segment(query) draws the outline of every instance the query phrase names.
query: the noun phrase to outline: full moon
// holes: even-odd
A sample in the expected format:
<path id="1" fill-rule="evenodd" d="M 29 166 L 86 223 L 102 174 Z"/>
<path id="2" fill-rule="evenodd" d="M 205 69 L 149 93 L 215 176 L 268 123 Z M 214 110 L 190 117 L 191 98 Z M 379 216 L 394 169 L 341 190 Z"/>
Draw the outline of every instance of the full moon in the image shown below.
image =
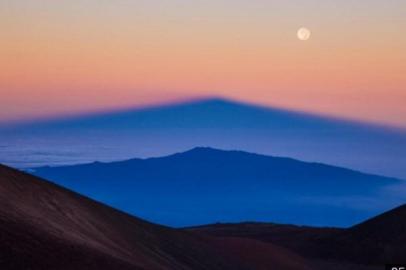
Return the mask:
<path id="1" fill-rule="evenodd" d="M 303 27 L 301 28 L 297 31 L 297 36 L 299 40 L 305 41 L 309 39 L 311 35 L 311 31 L 308 29 Z"/>

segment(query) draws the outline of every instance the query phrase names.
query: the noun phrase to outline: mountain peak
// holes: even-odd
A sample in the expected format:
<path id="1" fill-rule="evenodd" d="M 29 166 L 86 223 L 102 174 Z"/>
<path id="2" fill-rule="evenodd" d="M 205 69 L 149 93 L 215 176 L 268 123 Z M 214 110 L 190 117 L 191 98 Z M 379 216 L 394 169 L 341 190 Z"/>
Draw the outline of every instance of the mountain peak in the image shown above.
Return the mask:
<path id="1" fill-rule="evenodd" d="M 257 109 L 261 109 L 264 107 L 254 104 L 252 104 L 238 101 L 231 99 L 223 98 L 219 97 L 215 97 L 213 98 L 212 98 L 193 99 L 187 102 L 184 102 L 167 106 L 168 107 L 173 108 L 178 106 L 182 107 L 186 106 L 187 107 L 191 106 L 195 107 L 199 107 L 201 106 L 205 107 L 234 108 L 246 108 Z M 268 107 L 266 108 L 270 111 L 277 110 L 277 109 L 272 107 Z"/>
<path id="2" fill-rule="evenodd" d="M 238 104 L 243 104 L 239 102 L 234 100 L 220 97 L 212 97 L 210 98 L 196 99 L 191 101 L 190 103 L 200 103 L 207 104 L 205 103 L 214 104 L 233 104 L 237 105 Z"/>
<path id="3" fill-rule="evenodd" d="M 217 149 L 212 147 L 206 146 L 198 146 L 182 152 L 177 153 L 173 155 L 168 156 L 171 157 L 171 156 L 184 157 L 200 157 L 198 158 L 205 156 L 217 156 L 225 153 L 232 152 L 229 150 L 225 150 Z"/>
<path id="4" fill-rule="evenodd" d="M 239 154 L 236 156 L 246 155 L 263 156 L 261 155 L 244 151 L 234 150 L 221 149 L 215 148 L 208 146 L 198 146 L 186 151 L 175 154 L 175 155 L 182 156 L 186 156 L 191 157 L 189 156 L 204 157 L 224 157 L 225 155 L 235 157 L 235 154 Z M 266 156 L 270 158 L 273 156 Z"/>
<path id="5" fill-rule="evenodd" d="M 258 220 L 269 215 L 270 211 L 275 211 L 272 216 L 273 221 L 311 225 L 346 226 L 357 223 L 367 217 L 371 210 L 352 210 L 353 208 L 364 205 L 365 198 L 372 201 L 386 200 L 386 195 L 376 198 L 376 192 L 388 186 L 398 184 L 400 180 L 365 174 L 343 168 L 315 163 L 310 163 L 292 159 L 268 156 L 233 150 L 221 150 L 209 147 L 197 147 L 187 151 L 168 156 L 143 159 L 135 159 L 119 162 L 101 164 L 97 167 L 92 164 L 76 166 L 45 168 L 36 169 L 35 174 L 67 185 L 71 188 L 100 200 L 107 199 L 99 194 L 106 194 L 114 187 L 114 192 L 109 199 L 113 206 L 120 207 L 131 213 L 156 213 L 145 217 L 157 222 L 172 226 L 182 226 L 223 221 L 246 219 Z M 344 204 L 328 213 L 323 212 L 336 199 Z M 240 203 L 244 205 L 244 211 L 234 210 Z M 291 201 L 286 207 L 281 205 L 286 199 Z M 165 213 L 174 213 L 174 217 L 168 218 Z M 302 209 L 306 204 L 310 208 L 307 212 Z M 197 204 L 200 215 L 195 215 L 196 209 Z M 229 211 L 233 213 L 218 216 Z M 359 201 L 351 199 L 361 197 Z M 191 204 L 191 197 L 195 200 Z M 124 199 L 126 204 L 121 204 Z M 315 202 L 319 205 L 314 207 Z"/>
<path id="6" fill-rule="evenodd" d="M 209 146 L 198 146 L 184 152 L 185 153 L 193 153 L 210 152 L 225 152 L 228 150 L 223 150 L 214 148 Z"/>

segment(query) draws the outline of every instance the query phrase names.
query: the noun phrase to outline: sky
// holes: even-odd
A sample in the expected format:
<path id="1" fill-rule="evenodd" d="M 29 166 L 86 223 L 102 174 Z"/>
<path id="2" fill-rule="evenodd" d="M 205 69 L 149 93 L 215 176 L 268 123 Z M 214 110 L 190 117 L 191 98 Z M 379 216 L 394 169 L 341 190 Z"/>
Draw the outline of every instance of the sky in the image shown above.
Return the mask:
<path id="1" fill-rule="evenodd" d="M 243 1 L 209 0 L 114 0 L 1 0 L 0 5 L 0 122 L 73 114 L 135 106 L 144 106 L 187 99 L 216 96 L 254 103 L 405 127 L 406 105 L 406 0 L 370 0 L 366 1 L 340 0 Z M 313 34 L 308 41 L 299 41 L 295 33 L 302 26 L 309 28 Z"/>

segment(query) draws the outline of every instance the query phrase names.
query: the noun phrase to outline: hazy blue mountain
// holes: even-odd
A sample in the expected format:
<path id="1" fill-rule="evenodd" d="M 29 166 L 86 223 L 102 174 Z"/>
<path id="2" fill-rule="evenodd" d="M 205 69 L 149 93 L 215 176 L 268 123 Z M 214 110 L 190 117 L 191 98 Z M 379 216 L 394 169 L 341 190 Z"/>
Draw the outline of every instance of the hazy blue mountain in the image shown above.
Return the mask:
<path id="1" fill-rule="evenodd" d="M 128 159 L 134 157 L 147 157 L 160 156 L 182 151 L 198 146 L 207 146 L 223 149 L 238 149 L 262 154 L 294 157 L 302 160 L 322 162 L 383 175 L 406 178 L 406 131 L 378 126 L 346 121 L 277 109 L 255 106 L 218 99 L 211 99 L 142 109 L 121 111 L 28 123 L 12 126 L 0 126 L 0 162 L 19 168 L 47 165 L 61 165 L 83 163 L 97 161 L 112 161 Z"/>
<path id="2" fill-rule="evenodd" d="M 323 164 L 302 162 L 294 159 L 265 156 L 238 151 L 225 151 L 208 148 L 195 148 L 189 151 L 159 158 L 138 159 L 109 163 L 95 163 L 71 166 L 36 168 L 33 173 L 113 206 L 153 221 L 169 225 L 180 226 L 218 222 L 235 222 L 249 220 L 312 225 L 345 226 L 351 225 L 404 202 L 404 196 L 395 197 L 390 191 L 403 184 L 401 180 L 362 173 L 355 171 Z"/>

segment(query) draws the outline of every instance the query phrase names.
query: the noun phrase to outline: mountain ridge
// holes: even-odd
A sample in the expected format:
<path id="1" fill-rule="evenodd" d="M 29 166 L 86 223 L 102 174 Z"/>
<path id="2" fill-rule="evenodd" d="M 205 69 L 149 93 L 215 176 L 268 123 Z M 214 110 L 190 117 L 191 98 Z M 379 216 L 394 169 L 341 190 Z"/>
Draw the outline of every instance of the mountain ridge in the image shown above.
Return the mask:
<path id="1" fill-rule="evenodd" d="M 177 158 L 179 157 L 184 158 L 184 157 L 200 155 L 205 153 L 209 154 L 222 153 L 249 155 L 253 156 L 253 157 L 277 159 L 298 163 L 305 163 L 311 165 L 333 168 L 339 170 L 343 170 L 354 173 L 367 175 L 377 177 L 382 177 L 387 179 L 391 179 L 397 181 L 406 181 L 402 179 L 395 177 L 384 176 L 353 169 L 343 167 L 324 163 L 320 162 L 312 162 L 304 161 L 294 158 L 277 156 L 255 153 L 239 150 L 235 150 L 219 149 L 208 146 L 197 146 L 193 148 L 182 152 L 179 152 L 163 156 L 152 157 L 142 158 L 132 158 L 125 160 L 121 160 L 109 162 L 97 161 L 86 163 L 68 165 L 60 166 L 45 166 L 29 168 L 28 167 L 27 172 L 34 172 L 38 169 L 40 170 L 46 168 L 60 168 L 76 166 L 100 165 L 119 164 L 136 162 L 143 161 L 153 161 L 158 159 Z"/>
<path id="2" fill-rule="evenodd" d="M 155 222 L 177 226 L 200 224 L 221 221 L 238 221 L 242 219 L 252 219 L 256 220 L 260 217 L 274 217 L 278 223 L 293 223 L 307 225 L 337 225 L 348 226 L 396 205 L 392 198 L 386 205 L 380 202 L 390 196 L 384 192 L 386 188 L 403 184 L 402 180 L 370 174 L 324 164 L 303 162 L 295 159 L 253 154 L 242 151 L 229 151 L 203 147 L 163 157 L 143 159 L 132 159 L 120 162 L 104 163 L 91 163 L 74 166 L 52 167 L 41 167 L 33 169 L 34 174 L 118 207 L 132 213 L 140 214 Z M 193 211 L 190 205 L 190 201 L 201 210 L 201 215 L 190 215 Z M 301 205 L 308 205 L 307 215 L 300 212 Z M 172 213 L 170 220 L 165 219 L 166 213 Z M 155 200 L 146 194 L 160 198 Z M 229 214 L 220 215 L 222 211 Z M 110 194 L 111 189 L 116 193 Z M 148 206 L 142 208 L 143 203 Z"/>

